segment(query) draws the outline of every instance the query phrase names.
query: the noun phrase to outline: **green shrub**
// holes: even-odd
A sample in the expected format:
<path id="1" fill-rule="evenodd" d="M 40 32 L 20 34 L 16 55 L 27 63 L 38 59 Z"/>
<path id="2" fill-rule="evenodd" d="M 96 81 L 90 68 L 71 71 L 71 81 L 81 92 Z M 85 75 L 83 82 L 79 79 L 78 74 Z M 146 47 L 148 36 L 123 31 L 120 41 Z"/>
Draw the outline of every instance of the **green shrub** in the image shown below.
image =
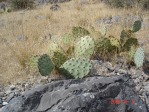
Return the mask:
<path id="1" fill-rule="evenodd" d="M 32 0 L 12 0 L 12 5 L 14 9 L 22 9 L 29 8 L 33 8 L 34 1 Z"/>

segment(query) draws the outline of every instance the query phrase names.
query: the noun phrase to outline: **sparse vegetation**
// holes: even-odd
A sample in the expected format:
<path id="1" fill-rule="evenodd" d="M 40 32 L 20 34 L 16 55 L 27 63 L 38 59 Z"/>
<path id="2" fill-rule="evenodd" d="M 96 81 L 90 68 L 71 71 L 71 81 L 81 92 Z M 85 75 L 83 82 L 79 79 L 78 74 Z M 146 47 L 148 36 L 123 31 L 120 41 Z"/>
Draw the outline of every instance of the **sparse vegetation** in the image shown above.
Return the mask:
<path id="1" fill-rule="evenodd" d="M 130 35 L 136 39 L 145 39 L 142 37 L 146 37 L 147 31 L 140 31 L 136 33 L 129 32 L 130 29 L 124 28 L 121 24 L 115 25 L 106 29 L 106 31 L 103 27 L 103 31 L 104 32 L 100 33 L 101 28 L 95 24 L 94 24 L 98 19 L 108 17 L 112 17 L 118 15 L 124 16 L 130 13 L 137 14 L 141 13 L 147 16 L 147 14 L 138 8 L 138 9 L 134 8 L 130 9 L 124 9 L 118 10 L 120 9 L 110 8 L 102 3 L 96 4 L 92 4 L 82 5 L 80 12 L 75 6 L 71 7 L 69 6 L 73 4 L 73 1 L 69 3 L 60 4 L 61 9 L 56 12 L 49 11 L 50 4 L 41 8 L 41 9 L 28 10 L 23 13 L 19 11 L 15 12 L 1 14 L 1 17 L 6 20 L 5 27 L 0 29 L 1 33 L 0 36 L 1 40 L 5 40 L 8 42 L 9 46 L 1 41 L 2 43 L 0 49 L 2 55 L 0 57 L 0 63 L 4 63 L 0 65 L 0 78 L 4 84 L 15 81 L 20 80 L 26 80 L 28 75 L 36 75 L 32 71 L 28 72 L 28 67 L 37 68 L 36 62 L 38 57 L 44 54 L 48 54 L 51 59 L 54 60 L 53 63 L 58 63 L 58 69 L 65 61 L 66 63 L 65 57 L 68 60 L 74 57 L 74 50 L 75 50 L 74 46 L 80 39 L 80 35 L 77 40 L 75 41 L 73 37 L 76 32 L 72 34 L 72 29 L 77 27 L 85 30 L 85 33 L 81 34 L 83 36 L 89 35 L 95 41 L 95 46 L 99 45 L 104 46 L 106 42 L 110 52 L 113 48 L 113 52 L 109 53 L 103 49 L 104 52 L 98 52 L 100 57 L 104 57 L 110 58 L 114 55 L 119 53 L 119 48 L 115 47 L 114 45 L 118 46 L 118 41 L 121 42 L 120 37 L 122 30 L 124 29 L 123 34 Z M 134 46 L 135 51 L 131 46 L 129 53 L 130 59 L 132 62 L 132 56 L 136 50 L 136 46 Z M 17 35 L 22 35 L 27 37 L 27 40 L 16 40 Z M 49 47 L 53 44 L 51 41 L 53 38 L 58 41 L 55 44 L 54 42 L 53 47 Z M 89 22 L 85 25 L 81 21 L 83 17 L 83 21 Z M 111 41 L 116 40 L 112 45 L 114 46 L 111 48 Z M 48 37 L 49 33 L 52 34 L 51 40 Z M 90 59 L 95 58 L 94 52 Z M 95 50 L 101 51 L 96 46 Z M 59 50 L 54 52 L 54 48 Z M 64 61 L 57 59 L 59 57 Z M 62 53 L 64 56 L 59 56 Z M 51 58 L 54 55 L 56 58 Z M 58 36 L 52 36 L 56 34 Z M 144 49 L 144 52 L 148 51 Z M 54 38 L 56 37 L 61 37 L 59 38 Z M 45 35 L 47 36 L 45 39 Z M 48 48 L 52 48 L 51 50 Z"/>
<path id="2" fill-rule="evenodd" d="M 104 0 L 105 2 L 106 3 L 111 6 L 113 7 L 122 8 L 127 8 L 140 7 L 143 9 L 148 10 L 149 8 L 149 0 Z"/>
<path id="3" fill-rule="evenodd" d="M 33 8 L 34 2 L 34 0 L 12 0 L 11 2 L 13 7 L 16 9 L 22 9 L 29 8 Z"/>

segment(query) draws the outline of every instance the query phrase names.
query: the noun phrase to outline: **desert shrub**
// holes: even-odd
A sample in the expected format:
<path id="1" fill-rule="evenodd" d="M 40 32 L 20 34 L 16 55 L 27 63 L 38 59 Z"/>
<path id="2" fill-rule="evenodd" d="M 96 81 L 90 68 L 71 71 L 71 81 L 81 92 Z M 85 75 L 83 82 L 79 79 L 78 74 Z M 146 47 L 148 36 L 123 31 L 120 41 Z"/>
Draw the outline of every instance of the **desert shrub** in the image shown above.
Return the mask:
<path id="1" fill-rule="evenodd" d="M 149 0 L 140 0 L 139 6 L 140 5 L 142 9 L 148 10 L 149 8 Z"/>
<path id="2" fill-rule="evenodd" d="M 104 3 L 109 5 L 113 7 L 120 8 L 130 8 L 138 6 L 143 9 L 149 9 L 149 0 L 103 0 Z"/>
<path id="3" fill-rule="evenodd" d="M 33 8 L 34 1 L 32 0 L 12 0 L 12 5 L 14 9 L 22 9 L 29 8 Z"/>

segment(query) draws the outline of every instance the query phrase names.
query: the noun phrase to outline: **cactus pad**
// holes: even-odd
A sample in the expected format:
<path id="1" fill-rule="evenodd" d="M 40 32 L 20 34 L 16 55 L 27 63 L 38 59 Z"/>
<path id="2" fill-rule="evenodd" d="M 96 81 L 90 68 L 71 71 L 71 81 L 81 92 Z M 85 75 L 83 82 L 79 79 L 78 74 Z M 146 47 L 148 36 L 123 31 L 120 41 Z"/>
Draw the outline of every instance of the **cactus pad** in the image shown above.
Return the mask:
<path id="1" fill-rule="evenodd" d="M 141 21 L 139 20 L 137 21 L 135 21 L 133 25 L 132 31 L 135 32 L 139 31 L 141 28 Z"/>
<path id="2" fill-rule="evenodd" d="M 81 40 L 76 43 L 74 53 L 75 53 L 75 57 L 83 57 L 90 58 L 94 51 L 95 43 L 94 45 L 94 40 L 89 36 L 84 36 L 86 37 L 82 37 Z"/>
<path id="3" fill-rule="evenodd" d="M 142 48 L 138 48 L 134 56 L 134 61 L 137 67 L 138 68 L 142 66 L 143 66 L 144 58 L 144 50 Z"/>
<path id="4" fill-rule="evenodd" d="M 72 33 L 74 38 L 77 38 L 89 35 L 90 34 L 89 31 L 81 27 L 73 27 L 72 29 Z"/>
<path id="5" fill-rule="evenodd" d="M 80 78 L 82 78 L 87 75 L 88 75 L 88 72 L 89 74 L 91 67 L 92 69 L 92 66 L 88 59 L 84 58 L 73 58 L 71 59 L 66 61 L 60 68 L 61 72 L 66 75 L 72 77 L 77 78 L 75 79 Z"/>
<path id="6" fill-rule="evenodd" d="M 38 60 L 38 67 L 39 71 L 42 76 L 46 76 L 50 74 L 54 68 L 54 66 L 50 58 L 47 54 L 43 54 Z"/>
<path id="7" fill-rule="evenodd" d="M 74 40 L 74 38 L 72 34 L 71 33 L 67 33 L 63 35 L 62 38 L 62 42 L 65 44 L 72 44 Z"/>
<path id="8" fill-rule="evenodd" d="M 109 39 L 104 37 L 105 38 L 100 38 L 98 43 L 97 46 L 97 52 L 110 51 L 114 50 L 115 48 L 116 47 L 112 46 Z"/>
<path id="9" fill-rule="evenodd" d="M 67 59 L 67 57 L 62 53 L 58 52 L 54 52 L 54 54 L 52 58 L 52 60 L 53 62 L 56 67 L 60 67 Z"/>
<path id="10" fill-rule="evenodd" d="M 121 32 L 120 39 L 121 43 L 124 44 L 129 38 L 133 38 L 134 36 L 131 30 L 124 30 Z"/>
<path id="11" fill-rule="evenodd" d="M 132 46 L 136 46 L 137 48 L 138 44 L 138 40 L 135 38 L 129 38 L 126 42 L 123 47 L 125 49 L 123 50 L 129 51 L 131 47 Z"/>
<path id="12" fill-rule="evenodd" d="M 105 36 L 107 32 L 107 27 L 106 29 L 105 25 L 103 25 L 101 31 L 102 36 Z"/>
<path id="13" fill-rule="evenodd" d="M 128 53 L 128 62 L 132 62 L 136 51 L 136 46 L 131 46 L 131 47 Z M 127 52 L 126 51 L 126 53 L 127 53 Z"/>
<path id="14" fill-rule="evenodd" d="M 39 56 L 33 56 L 29 59 L 28 63 L 29 67 L 33 68 L 37 70 L 38 68 L 38 62 Z"/>
<path id="15" fill-rule="evenodd" d="M 49 48 L 50 52 L 54 52 L 58 50 L 59 48 L 58 44 L 54 43 L 55 42 L 50 42 Z"/>
<path id="16" fill-rule="evenodd" d="M 111 36 L 109 38 L 111 45 L 116 47 L 119 48 L 120 47 L 120 43 L 118 39 Z"/>

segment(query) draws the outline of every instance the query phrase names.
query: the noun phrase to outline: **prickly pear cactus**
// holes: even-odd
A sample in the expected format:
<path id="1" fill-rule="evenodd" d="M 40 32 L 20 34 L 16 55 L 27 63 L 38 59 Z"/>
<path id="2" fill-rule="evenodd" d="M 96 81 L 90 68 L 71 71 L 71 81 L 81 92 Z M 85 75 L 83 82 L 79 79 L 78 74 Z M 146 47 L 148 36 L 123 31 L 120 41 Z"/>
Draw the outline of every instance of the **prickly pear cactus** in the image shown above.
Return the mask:
<path id="1" fill-rule="evenodd" d="M 39 56 L 33 56 L 29 59 L 28 63 L 29 67 L 37 70 L 38 68 L 38 62 Z"/>
<path id="2" fill-rule="evenodd" d="M 74 38 L 77 38 L 89 35 L 90 34 L 89 31 L 81 27 L 73 27 L 72 29 L 72 33 Z"/>
<path id="3" fill-rule="evenodd" d="M 120 43 L 118 39 L 113 37 L 114 36 L 109 36 L 109 39 L 112 46 L 116 46 L 118 49 L 120 47 Z"/>
<path id="4" fill-rule="evenodd" d="M 54 66 L 50 58 L 47 54 L 43 54 L 38 60 L 38 67 L 39 71 L 42 76 L 46 76 L 50 74 L 54 68 Z"/>
<path id="5" fill-rule="evenodd" d="M 54 54 L 52 58 L 52 60 L 55 66 L 59 68 L 67 59 L 67 58 L 63 53 L 59 52 L 54 52 Z"/>
<path id="6" fill-rule="evenodd" d="M 83 57 L 90 58 L 94 51 L 95 43 L 94 45 L 94 40 L 89 36 L 84 36 L 86 37 L 81 37 L 81 40 L 76 43 L 74 51 L 75 55 L 75 57 Z"/>
<path id="7" fill-rule="evenodd" d="M 72 44 L 74 42 L 74 38 L 72 34 L 71 33 L 67 33 L 63 35 L 62 38 L 62 42 L 65 44 Z"/>
<path id="8" fill-rule="evenodd" d="M 142 21 L 138 20 L 134 22 L 132 29 L 133 32 L 136 32 L 140 30 L 141 28 L 141 22 Z"/>
<path id="9" fill-rule="evenodd" d="M 127 59 L 126 57 L 128 63 L 131 63 L 133 60 L 136 50 L 136 46 L 131 46 L 130 50 L 127 52 L 126 51 L 127 55 Z"/>
<path id="10" fill-rule="evenodd" d="M 56 52 L 63 52 L 63 49 L 56 43 L 51 41 L 49 47 L 49 53 L 50 57 L 53 57 L 55 51 Z"/>
<path id="11" fill-rule="evenodd" d="M 123 30 L 121 33 L 120 37 L 120 41 L 122 45 L 126 43 L 126 42 L 129 38 L 133 38 L 134 36 L 134 35 L 131 30 Z"/>
<path id="12" fill-rule="evenodd" d="M 134 61 L 137 67 L 138 68 L 142 66 L 143 66 L 144 58 L 144 50 L 142 48 L 138 48 L 134 56 Z"/>
<path id="13" fill-rule="evenodd" d="M 131 47 L 132 46 L 136 46 L 137 48 L 138 44 L 138 40 L 135 38 L 129 38 L 124 45 L 123 48 L 125 51 L 129 51 Z"/>
<path id="14" fill-rule="evenodd" d="M 103 25 L 101 31 L 102 36 L 105 36 L 107 32 L 107 27 L 106 29 L 105 25 Z"/>
<path id="15" fill-rule="evenodd" d="M 66 52 L 69 57 L 75 56 L 74 55 L 74 46 L 70 46 Z"/>
<path id="16" fill-rule="evenodd" d="M 89 74 L 91 67 L 92 69 L 92 66 L 88 59 L 84 58 L 73 58 L 71 59 L 66 61 L 60 68 L 61 72 L 66 75 L 72 77 L 77 78 L 75 79 L 80 78 L 82 78 L 87 75 L 88 75 L 88 72 Z"/>
<path id="17" fill-rule="evenodd" d="M 115 47 L 112 46 L 110 41 L 109 38 L 107 38 L 103 37 L 105 38 L 100 38 L 97 45 L 97 52 L 110 51 L 114 50 Z"/>
<path id="18" fill-rule="evenodd" d="M 58 50 L 59 48 L 58 44 L 54 43 L 55 42 L 50 42 L 49 48 L 50 52 L 54 52 Z"/>

